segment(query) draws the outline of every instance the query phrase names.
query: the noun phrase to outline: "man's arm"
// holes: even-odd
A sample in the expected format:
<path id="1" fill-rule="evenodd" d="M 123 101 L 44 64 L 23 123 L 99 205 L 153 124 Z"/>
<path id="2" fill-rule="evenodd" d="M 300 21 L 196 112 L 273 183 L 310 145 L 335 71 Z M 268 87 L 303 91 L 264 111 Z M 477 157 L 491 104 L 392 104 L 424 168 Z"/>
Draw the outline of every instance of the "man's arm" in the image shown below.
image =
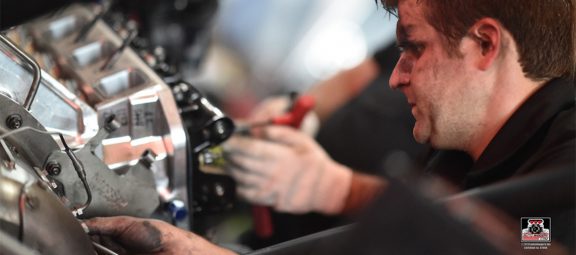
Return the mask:
<path id="1" fill-rule="evenodd" d="M 325 121 L 333 112 L 351 99 L 358 95 L 367 85 L 378 76 L 379 70 L 378 64 L 376 62 L 373 58 L 369 58 L 351 69 L 345 70 L 322 82 L 311 88 L 307 93 L 315 98 L 316 104 L 314 111 L 318 116 L 321 122 Z"/>
<path id="2" fill-rule="evenodd" d="M 350 188 L 342 209 L 341 214 L 355 214 L 363 209 L 375 199 L 377 195 L 384 191 L 388 185 L 388 181 L 386 179 L 379 177 L 360 173 L 355 171 L 352 176 L 351 181 Z"/>

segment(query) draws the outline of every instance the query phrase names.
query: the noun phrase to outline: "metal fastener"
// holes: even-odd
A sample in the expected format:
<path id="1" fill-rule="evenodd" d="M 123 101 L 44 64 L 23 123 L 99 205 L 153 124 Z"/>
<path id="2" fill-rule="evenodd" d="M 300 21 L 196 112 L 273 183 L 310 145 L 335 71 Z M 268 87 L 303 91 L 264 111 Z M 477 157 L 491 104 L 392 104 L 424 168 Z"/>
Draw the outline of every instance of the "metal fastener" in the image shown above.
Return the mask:
<path id="1" fill-rule="evenodd" d="M 59 175 L 61 172 L 61 166 L 58 162 L 54 161 L 52 161 L 48 163 L 46 167 L 46 170 L 50 175 L 55 176 Z"/>
<path id="2" fill-rule="evenodd" d="M 22 117 L 18 114 L 13 114 L 9 116 L 8 116 L 6 120 L 6 125 L 7 123 L 8 128 L 13 129 L 17 129 L 21 127 L 23 122 L 22 119 Z"/>

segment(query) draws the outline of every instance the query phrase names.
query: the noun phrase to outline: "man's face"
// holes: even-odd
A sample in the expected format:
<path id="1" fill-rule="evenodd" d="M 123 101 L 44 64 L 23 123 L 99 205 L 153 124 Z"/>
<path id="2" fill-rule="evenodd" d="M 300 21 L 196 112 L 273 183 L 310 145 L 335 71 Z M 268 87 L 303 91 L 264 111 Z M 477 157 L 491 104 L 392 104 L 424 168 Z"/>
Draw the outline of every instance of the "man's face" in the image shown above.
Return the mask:
<path id="1" fill-rule="evenodd" d="M 399 14 L 399 20 L 397 26 L 397 39 L 399 47 L 403 51 L 390 79 L 390 86 L 403 92 L 412 108 L 412 113 L 416 120 L 413 132 L 415 139 L 421 143 L 431 143 L 435 148 L 454 149 L 467 149 L 474 133 L 482 126 L 487 98 L 475 76 L 472 60 L 468 56 L 473 47 L 474 42 L 465 36 L 458 48 L 459 53 L 449 54 L 440 33 L 429 24 L 425 15 L 425 1 L 409 0 L 400 0 L 398 8 Z"/>

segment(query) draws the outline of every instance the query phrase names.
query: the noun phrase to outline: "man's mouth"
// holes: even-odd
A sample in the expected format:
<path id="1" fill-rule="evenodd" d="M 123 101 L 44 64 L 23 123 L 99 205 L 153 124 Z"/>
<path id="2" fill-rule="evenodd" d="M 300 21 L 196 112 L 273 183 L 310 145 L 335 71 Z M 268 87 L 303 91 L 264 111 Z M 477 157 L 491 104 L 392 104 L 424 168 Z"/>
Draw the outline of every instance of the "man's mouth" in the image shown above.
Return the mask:
<path id="1" fill-rule="evenodd" d="M 416 117 L 417 110 L 416 105 L 415 103 L 409 103 L 409 104 L 411 108 L 411 112 L 414 117 Z"/>

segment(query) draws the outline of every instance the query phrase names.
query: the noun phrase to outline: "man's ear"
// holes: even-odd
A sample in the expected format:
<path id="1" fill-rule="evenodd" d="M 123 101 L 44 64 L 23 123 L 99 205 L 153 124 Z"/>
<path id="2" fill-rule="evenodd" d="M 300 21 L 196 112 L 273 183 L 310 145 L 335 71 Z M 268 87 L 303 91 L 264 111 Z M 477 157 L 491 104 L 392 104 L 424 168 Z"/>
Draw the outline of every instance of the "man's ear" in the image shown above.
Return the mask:
<path id="1" fill-rule="evenodd" d="M 469 35 L 476 43 L 477 48 L 479 51 L 477 55 L 478 59 L 476 63 L 481 70 L 486 70 L 491 66 L 501 53 L 503 45 L 502 42 L 503 31 L 500 23 L 492 18 L 482 18 L 475 23 L 469 30 Z"/>

